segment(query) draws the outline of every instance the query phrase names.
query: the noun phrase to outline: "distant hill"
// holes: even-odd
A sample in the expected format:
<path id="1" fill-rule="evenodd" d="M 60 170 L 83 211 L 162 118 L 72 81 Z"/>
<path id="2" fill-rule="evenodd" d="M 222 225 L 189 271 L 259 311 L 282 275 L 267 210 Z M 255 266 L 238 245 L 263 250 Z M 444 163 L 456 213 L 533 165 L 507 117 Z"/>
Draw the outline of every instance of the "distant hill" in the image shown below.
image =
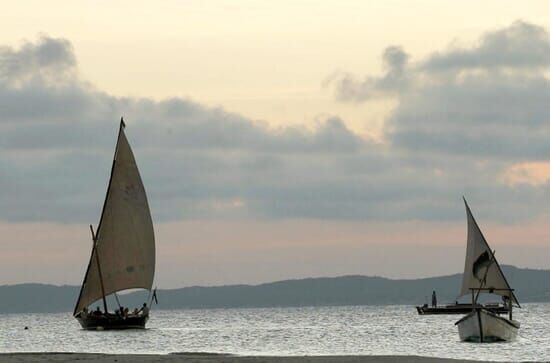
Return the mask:
<path id="1" fill-rule="evenodd" d="M 419 279 L 401 280 L 363 276 L 346 276 L 330 278 L 312 278 L 281 281 L 257 285 L 234 285 L 214 287 L 190 287 L 158 291 L 159 305 L 154 309 L 264 307 L 362 305 L 386 305 L 399 304 L 412 305 L 425 303 L 433 290 L 436 290 L 439 302 L 450 302 L 455 300 L 461 281 L 461 273 L 453 275 Z M 61 312 L 72 311 L 80 286 L 58 286 L 38 284 L 21 284 L 0 287 L 0 313 L 45 312 Z M 521 302 L 550 302 L 550 270 L 521 269 L 511 266 L 503 266 L 504 271 Z M 123 305 L 132 307 L 140 305 L 148 295 L 142 291 L 119 296 Z M 116 306 L 115 300 L 111 300 L 108 305 Z"/>

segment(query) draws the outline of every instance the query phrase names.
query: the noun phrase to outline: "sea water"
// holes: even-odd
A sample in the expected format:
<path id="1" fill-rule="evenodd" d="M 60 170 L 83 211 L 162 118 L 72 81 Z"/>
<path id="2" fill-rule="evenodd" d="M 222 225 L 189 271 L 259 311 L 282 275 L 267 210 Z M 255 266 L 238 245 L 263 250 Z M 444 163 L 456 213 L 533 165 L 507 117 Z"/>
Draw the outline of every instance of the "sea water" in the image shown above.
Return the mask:
<path id="1" fill-rule="evenodd" d="M 12 314 L 0 315 L 0 352 L 70 352 L 125 353 L 211 352 L 244 355 L 409 355 L 486 360 L 519 361 L 531 360 L 550 361 L 550 304 L 524 304 L 523 309 L 514 310 L 514 319 L 521 322 L 518 339 L 514 342 L 482 344 L 460 342 L 455 323 L 462 315 L 442 315 L 418 316 L 413 306 L 364 306 L 183 310 L 153 310 L 146 330 L 116 331 L 84 331 L 69 313 L 47 314 Z"/>

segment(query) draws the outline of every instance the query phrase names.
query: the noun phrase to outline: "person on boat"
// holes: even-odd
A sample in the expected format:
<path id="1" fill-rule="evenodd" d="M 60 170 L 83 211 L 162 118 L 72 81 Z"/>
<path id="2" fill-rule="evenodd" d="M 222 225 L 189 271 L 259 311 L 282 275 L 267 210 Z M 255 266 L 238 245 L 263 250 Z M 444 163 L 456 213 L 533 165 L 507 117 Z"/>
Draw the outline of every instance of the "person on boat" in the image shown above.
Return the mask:
<path id="1" fill-rule="evenodd" d="M 432 293 L 432 307 L 437 307 L 437 299 L 435 289 Z"/>
<path id="2" fill-rule="evenodd" d="M 138 308 L 137 307 L 133 310 L 132 315 L 136 315 L 137 316 L 139 312 Z"/>
<path id="3" fill-rule="evenodd" d="M 102 313 L 99 307 L 100 306 L 96 306 L 96 310 L 94 311 L 94 315 L 98 316 L 101 315 L 102 315 Z"/>
<path id="4" fill-rule="evenodd" d="M 126 318 L 127 318 L 129 314 L 129 310 L 127 306 L 125 309 L 124 307 L 123 313 L 123 317 Z"/>
<path id="5" fill-rule="evenodd" d="M 141 312 L 143 316 L 148 316 L 149 312 L 149 309 L 146 303 L 145 302 L 140 310 L 140 312 Z"/>
<path id="6" fill-rule="evenodd" d="M 83 319 L 86 319 L 88 315 L 88 311 L 87 307 L 84 307 L 81 313 L 82 314 L 80 314 Z"/>

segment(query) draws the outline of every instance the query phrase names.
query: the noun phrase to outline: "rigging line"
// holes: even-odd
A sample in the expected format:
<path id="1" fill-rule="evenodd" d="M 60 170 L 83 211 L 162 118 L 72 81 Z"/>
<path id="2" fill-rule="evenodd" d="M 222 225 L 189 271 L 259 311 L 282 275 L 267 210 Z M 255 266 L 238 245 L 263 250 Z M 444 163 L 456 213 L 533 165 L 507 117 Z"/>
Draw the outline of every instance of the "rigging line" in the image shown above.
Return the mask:
<path id="1" fill-rule="evenodd" d="M 149 292 L 148 296 L 145 302 L 147 303 L 148 302 L 151 300 L 152 302 L 152 296 L 151 298 L 152 293 L 152 289 L 150 289 Z M 151 306 L 151 303 L 148 304 Z M 156 287 L 155 288 L 156 290 Z"/>
<path id="2" fill-rule="evenodd" d="M 156 285 L 153 291 L 149 305 L 152 307 L 153 299 L 155 302 L 157 306 L 158 304 L 158 299 L 156 294 L 157 290 L 157 289 Z"/>
<path id="3" fill-rule="evenodd" d="M 117 293 L 115 291 L 114 295 L 119 308 L 120 311 L 121 306 Z"/>

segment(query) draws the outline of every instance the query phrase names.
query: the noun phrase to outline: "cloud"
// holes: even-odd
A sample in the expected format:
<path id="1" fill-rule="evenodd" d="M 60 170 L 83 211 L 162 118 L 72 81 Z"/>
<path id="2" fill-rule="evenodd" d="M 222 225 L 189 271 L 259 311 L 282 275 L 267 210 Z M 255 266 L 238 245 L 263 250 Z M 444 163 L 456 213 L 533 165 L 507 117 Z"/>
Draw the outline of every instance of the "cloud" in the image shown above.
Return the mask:
<path id="1" fill-rule="evenodd" d="M 506 159 L 510 161 L 547 160 L 550 156 L 550 148 L 547 142 L 550 131 L 550 112 L 547 106 L 550 100 L 550 83 L 543 72 L 550 64 L 550 39 L 546 30 L 540 27 L 522 22 L 517 22 L 508 27 L 485 34 L 477 46 L 469 48 L 457 48 L 431 55 L 417 66 L 412 77 L 418 80 L 408 90 L 399 94 L 399 105 L 388 118 L 386 136 L 394 146 L 411 150 L 468 156 L 474 158 Z"/>
<path id="2" fill-rule="evenodd" d="M 541 74 L 536 77 L 496 73 L 454 77 L 446 77 L 445 80 L 437 79 L 432 84 L 419 86 L 414 91 L 401 94 L 399 106 L 394 110 L 387 120 L 386 136 L 394 146 L 411 150 L 460 155 L 481 159 L 494 158 L 513 160 L 531 160 L 546 159 L 550 157 L 550 148 L 547 141 L 550 134 L 550 112 L 547 106 L 550 99 L 550 83 Z"/>
<path id="3" fill-rule="evenodd" d="M 511 185 L 519 185 L 523 184 L 540 186 L 550 181 L 550 162 L 528 162 L 526 163 L 522 163 L 514 164 L 505 171 L 502 176 L 503 181 Z"/>
<path id="4" fill-rule="evenodd" d="M 545 160 L 550 158 L 550 148 L 547 141 L 550 134 L 550 112 L 547 106 L 550 100 L 550 82 L 544 72 L 550 65 L 550 36 L 544 28 L 518 20 L 510 26 L 485 33 L 475 45 L 470 47 L 450 47 L 443 51 L 438 51 L 403 69 L 402 76 L 394 78 L 405 80 L 402 87 L 394 86 L 395 93 L 390 95 L 398 100 L 397 105 L 385 121 L 384 137 L 394 148 L 419 153 L 438 153 L 446 155 L 459 155 L 480 160 L 488 159 L 503 159 L 516 162 L 532 160 Z M 365 101 L 369 99 L 360 89 L 349 85 L 357 81 L 341 78 L 336 89 L 339 98 L 345 100 Z M 407 63 L 399 59 L 395 64 L 402 65 Z M 378 78 L 366 76 L 370 80 Z"/>
<path id="5" fill-rule="evenodd" d="M 119 98 L 97 89 L 88 82 L 80 79 L 72 46 L 67 40 L 43 36 L 35 43 L 26 42 L 18 49 L 3 47 L 0 62 L 0 106 L 4 111 L 0 116 L 0 164 L 2 168 L 0 187 L 4 207 L 0 213 L 0 218 L 12 221 L 57 221 L 66 222 L 95 220 L 100 210 L 111 161 L 119 116 L 124 114 L 128 125 L 127 132 L 134 148 L 156 217 L 162 220 L 203 217 L 233 217 L 255 215 L 266 218 L 292 216 L 339 216 L 344 210 L 320 211 L 318 205 L 334 198 L 330 196 L 312 196 L 308 190 L 310 183 L 317 183 L 320 191 L 331 191 L 330 183 L 341 189 L 343 181 L 338 181 L 337 170 L 346 158 L 373 150 L 375 145 L 351 132 L 339 118 L 331 117 L 319 122 L 313 130 L 302 127 L 271 128 L 220 108 L 209 108 L 187 99 L 175 98 L 157 102 L 146 98 Z"/>
<path id="6" fill-rule="evenodd" d="M 358 79 L 350 74 L 338 72 L 329 77 L 324 81 L 325 86 L 334 85 L 336 97 L 341 101 L 354 102 L 362 102 L 371 99 L 394 94 L 407 87 L 407 76 L 406 69 L 409 58 L 408 54 L 404 52 L 402 48 L 397 46 L 391 46 L 385 49 L 382 58 L 385 71 L 384 75 L 380 77 L 376 77 L 368 76 L 363 79 Z"/>
<path id="7" fill-rule="evenodd" d="M 126 131 L 136 156 L 156 221 L 195 219 L 298 219 L 311 218 L 339 220 L 444 220 L 464 218 L 460 198 L 463 194 L 473 198 L 473 208 L 488 218 L 510 221 L 544 213 L 549 197 L 544 184 L 513 185 L 502 181 L 502 175 L 516 159 L 531 158 L 547 149 L 542 143 L 546 124 L 543 104 L 546 100 L 546 80 L 535 74 L 508 74 L 508 78 L 494 76 L 489 71 L 478 77 L 427 71 L 408 63 L 409 56 L 398 46 L 384 52 L 385 72 L 381 77 L 366 77 L 364 93 L 349 97 L 355 101 L 386 95 L 399 97 L 399 105 L 386 121 L 386 144 L 376 144 L 353 133 L 338 116 L 321 120 L 314 128 L 296 127 L 273 128 L 220 108 L 210 108 L 188 99 L 175 98 L 158 101 L 146 98 L 116 97 L 96 88 L 80 76 L 71 44 L 66 40 L 44 36 L 34 43 L 25 43 L 19 48 L 3 47 L 0 59 L 0 107 L 6 111 L 0 114 L 0 219 L 12 221 L 92 222 L 97 220 L 103 200 L 116 136 L 118 118 L 123 114 L 128 126 Z M 517 132 L 527 132 L 533 139 L 519 141 Z M 529 111 L 513 106 L 529 104 Z M 516 98 L 524 91 L 528 91 L 524 99 Z M 495 99 L 504 102 L 498 108 Z M 529 124 L 524 120 L 530 111 Z"/>
<path id="8" fill-rule="evenodd" d="M 461 70 L 475 68 L 493 69 L 498 68 L 516 68 L 531 69 L 547 68 L 550 63 L 550 38 L 546 30 L 542 27 L 522 21 L 517 21 L 510 26 L 484 34 L 481 38 L 479 43 L 470 48 L 463 48 L 455 47 L 443 52 L 437 52 L 433 54 L 420 65 L 423 70 L 436 71 Z"/>
<path id="9" fill-rule="evenodd" d="M 70 76 L 75 69 L 76 65 L 76 61 L 71 44 L 66 39 L 57 39 L 46 36 L 42 36 L 37 43 L 25 42 L 19 50 L 8 47 L 0 47 L 0 82 L 14 86 L 18 86 L 24 83 L 35 82 L 41 82 L 46 79 L 51 83 L 59 80 L 63 80 Z"/>
<path id="10" fill-rule="evenodd" d="M 4 111 L 0 115 L 0 124 L 3 130 L 0 148 L 4 150 L 31 149 L 57 149 L 69 147 L 105 147 L 107 143 L 102 143 L 112 132 L 113 120 L 122 114 L 131 122 L 136 133 L 137 142 L 142 147 L 180 149 L 225 149 L 288 152 L 355 152 L 366 142 L 349 130 L 339 118 L 333 117 L 321 122 L 315 130 L 297 127 L 272 129 L 237 114 L 227 112 L 220 108 L 208 108 L 187 99 L 173 98 L 158 102 L 147 98 L 118 98 L 96 89 L 78 77 L 75 58 L 71 44 L 66 40 L 43 36 L 35 43 L 24 43 L 19 50 L 6 47 L 0 48 L 0 107 Z"/>
<path id="11" fill-rule="evenodd" d="M 550 82 L 546 75 L 550 62 L 550 36 L 545 28 L 518 20 L 510 26 L 484 33 L 475 45 L 460 47 L 454 45 L 442 51 L 437 51 L 414 63 L 400 61 L 402 72 L 401 77 L 395 77 L 401 84 L 392 85 L 393 92 L 377 93 L 378 83 L 386 76 L 344 77 L 333 81 L 338 100 L 359 102 L 369 101 L 373 95 L 396 98 L 396 106 L 385 119 L 383 137 L 393 156 L 407 154 L 418 170 L 430 165 L 448 178 L 448 184 L 442 189 L 448 193 L 461 188 L 450 183 L 462 183 L 464 193 L 498 204 L 511 203 L 510 211 L 522 215 L 542 213 L 548 210 L 541 204 L 548 203 L 550 194 L 550 182 L 531 169 L 521 179 L 521 183 L 510 182 L 510 174 L 517 179 L 517 165 L 540 165 L 550 160 L 550 148 L 548 142 L 550 135 Z M 496 216 L 499 212 L 493 209 L 489 214 Z M 529 204 L 533 211 L 529 212 L 524 204 Z M 525 178 L 537 178 L 529 183 Z M 444 198 L 443 194 L 434 198 Z"/>

